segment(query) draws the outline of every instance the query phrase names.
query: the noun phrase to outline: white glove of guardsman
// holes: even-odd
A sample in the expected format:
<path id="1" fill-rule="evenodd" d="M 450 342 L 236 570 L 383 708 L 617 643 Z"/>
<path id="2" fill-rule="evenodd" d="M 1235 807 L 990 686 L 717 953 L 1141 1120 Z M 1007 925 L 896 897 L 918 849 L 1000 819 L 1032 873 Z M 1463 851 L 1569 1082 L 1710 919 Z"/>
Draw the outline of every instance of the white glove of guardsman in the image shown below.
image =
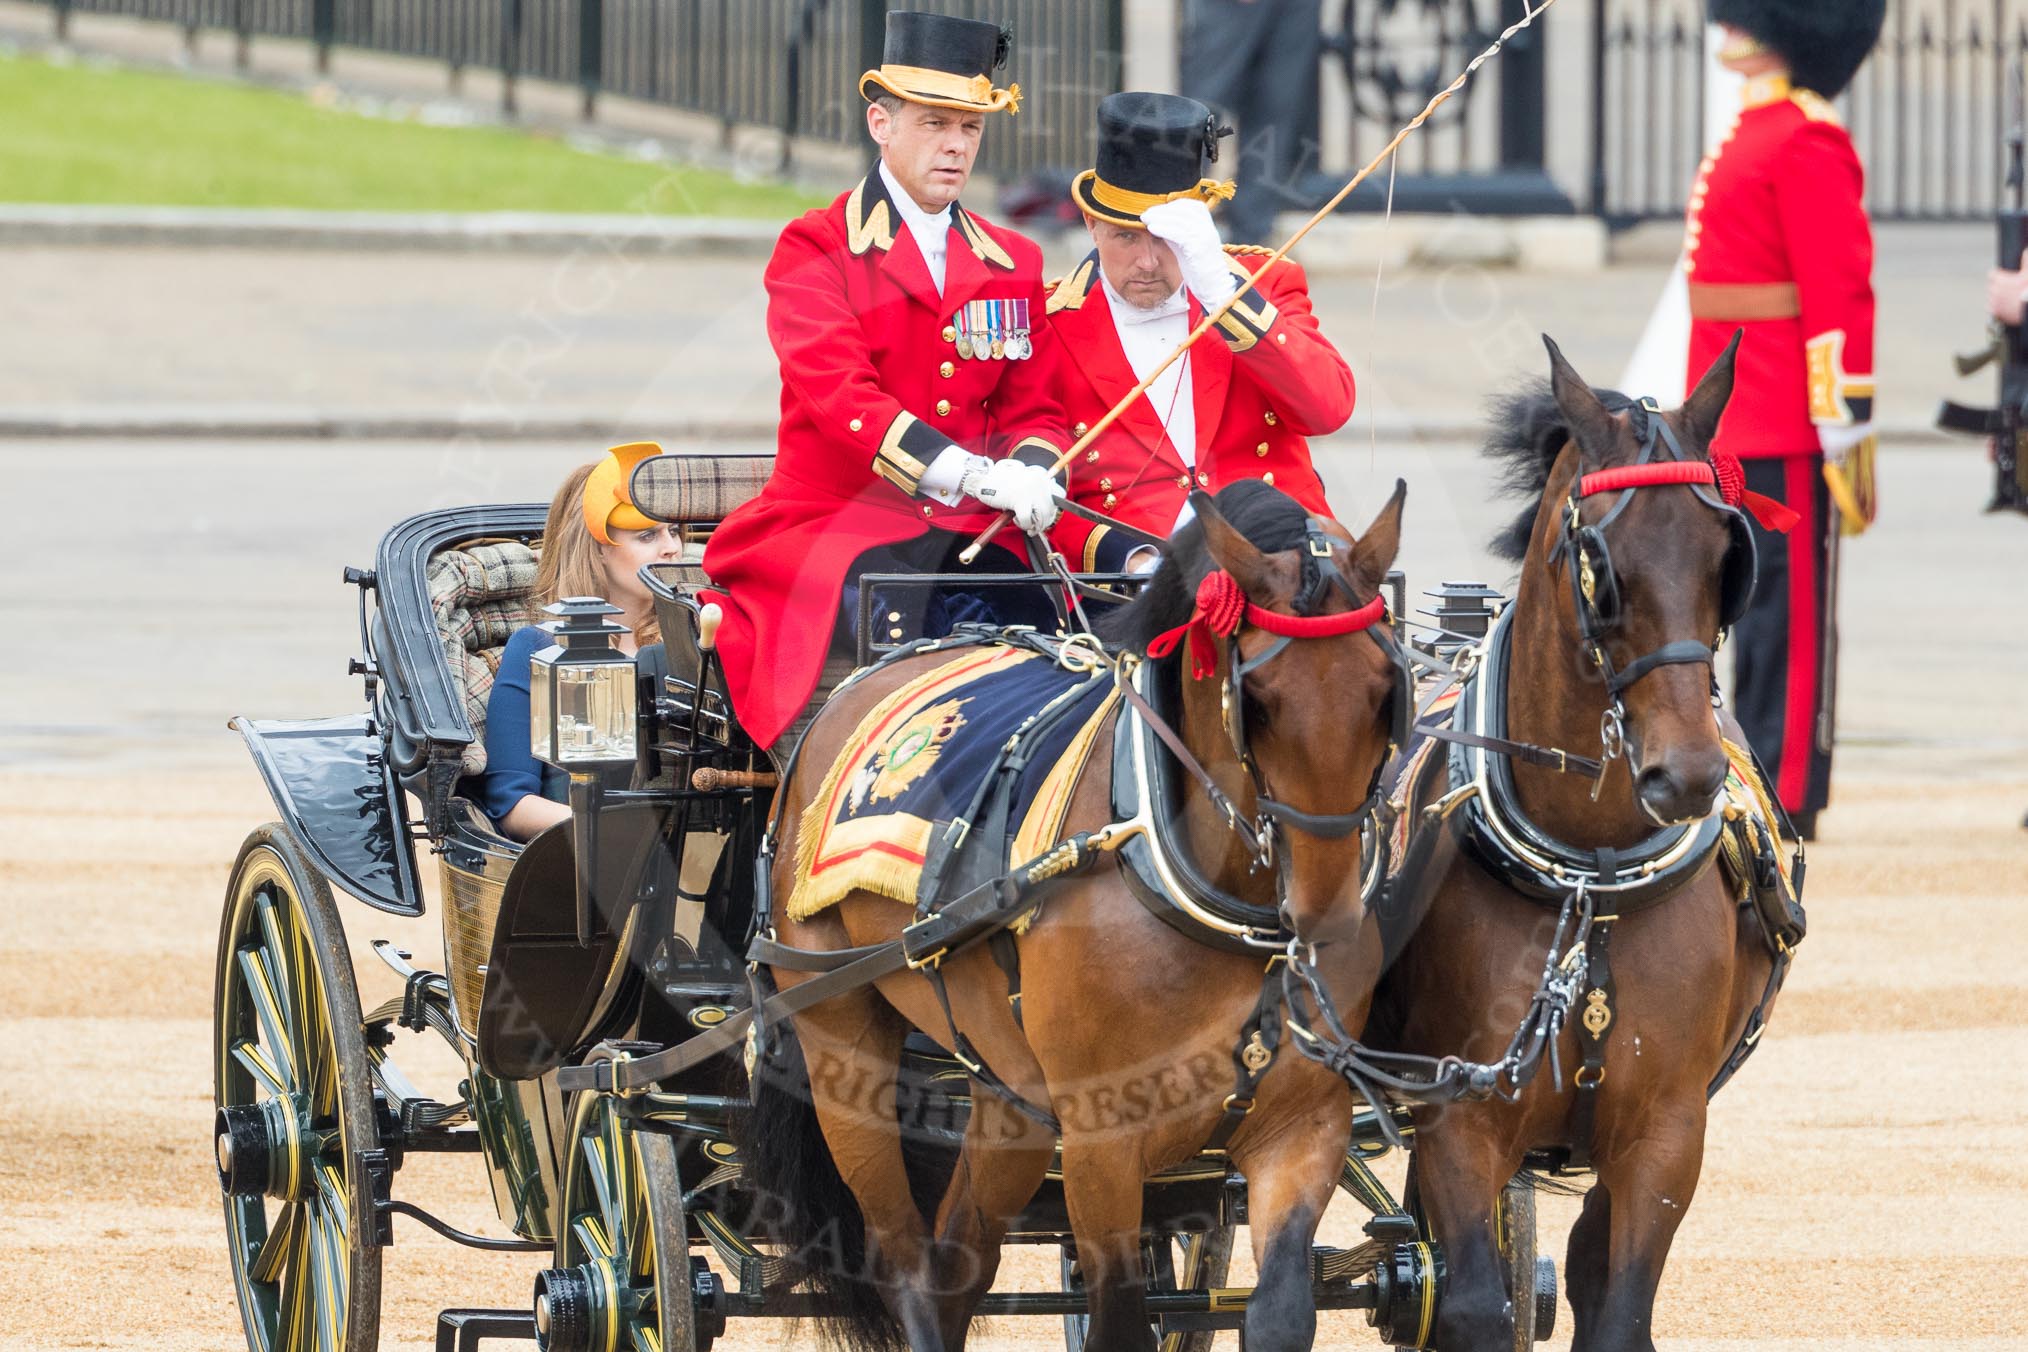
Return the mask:
<path id="1" fill-rule="evenodd" d="M 1185 286 L 1201 304 L 1211 309 L 1223 304 L 1238 287 L 1238 280 L 1231 270 L 1208 204 L 1196 198 L 1182 198 L 1148 208 L 1140 217 L 1150 233 L 1170 246 L 1178 261 Z"/>
<path id="2" fill-rule="evenodd" d="M 922 491 L 951 507 L 968 495 L 994 510 L 1007 512 L 1020 530 L 1032 534 L 1053 528 L 1061 513 L 1062 486 L 1045 467 L 1014 460 L 997 461 L 951 446 L 937 456 L 921 480 Z"/>

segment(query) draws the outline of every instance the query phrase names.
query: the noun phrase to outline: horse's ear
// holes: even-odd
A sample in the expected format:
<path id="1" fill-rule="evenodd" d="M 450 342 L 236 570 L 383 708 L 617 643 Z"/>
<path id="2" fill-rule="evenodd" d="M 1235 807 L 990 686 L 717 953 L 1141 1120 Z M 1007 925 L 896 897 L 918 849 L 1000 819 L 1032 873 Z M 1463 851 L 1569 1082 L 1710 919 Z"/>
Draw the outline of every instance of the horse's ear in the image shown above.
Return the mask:
<path id="1" fill-rule="evenodd" d="M 1619 424 L 1594 391 L 1568 361 L 1554 340 L 1543 335 L 1551 359 L 1553 396 L 1586 463 L 1596 465 L 1608 464 L 1619 441 Z"/>
<path id="2" fill-rule="evenodd" d="M 1202 524 L 1207 549 L 1216 565 L 1232 576 L 1249 595 L 1265 596 L 1272 593 L 1271 571 L 1268 557 L 1224 518 L 1210 494 L 1193 492 L 1190 498 L 1196 520 Z"/>
<path id="3" fill-rule="evenodd" d="M 1735 388 L 1737 355 L 1743 338 L 1743 329 L 1736 331 L 1728 347 L 1713 363 L 1681 408 L 1682 428 L 1699 448 L 1708 448 L 1717 435 L 1719 424 Z"/>
<path id="4" fill-rule="evenodd" d="M 1395 491 L 1368 528 L 1355 543 L 1350 556 L 1352 579 L 1355 591 L 1362 594 L 1379 592 L 1398 555 L 1406 492 L 1406 481 L 1398 479 Z"/>

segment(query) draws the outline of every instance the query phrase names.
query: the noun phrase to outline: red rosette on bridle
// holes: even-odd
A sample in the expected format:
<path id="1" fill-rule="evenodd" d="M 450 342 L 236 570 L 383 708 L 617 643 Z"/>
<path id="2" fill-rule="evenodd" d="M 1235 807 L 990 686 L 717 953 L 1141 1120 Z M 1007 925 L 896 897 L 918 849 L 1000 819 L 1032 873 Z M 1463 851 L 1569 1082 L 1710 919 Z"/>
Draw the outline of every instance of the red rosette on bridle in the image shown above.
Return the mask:
<path id="1" fill-rule="evenodd" d="M 1191 618 L 1183 624 L 1156 636 L 1148 645 L 1147 656 L 1158 661 L 1171 655 L 1187 635 L 1193 680 L 1205 680 L 1216 674 L 1217 658 L 1213 636 L 1235 636 L 1244 620 L 1278 636 L 1299 639 L 1325 638 L 1363 632 L 1385 621 L 1388 609 L 1383 595 L 1354 610 L 1330 615 L 1299 616 L 1282 614 L 1250 603 L 1237 580 L 1221 569 L 1208 574 L 1200 584 Z"/>
<path id="2" fill-rule="evenodd" d="M 1248 608 L 1247 599 L 1237 580 L 1224 570 L 1215 570 L 1205 576 L 1198 588 L 1192 617 L 1182 625 L 1160 634 L 1148 644 L 1148 656 L 1157 660 L 1169 657 L 1184 638 L 1188 637 L 1193 680 L 1202 680 L 1211 677 L 1217 668 L 1214 635 L 1230 636 L 1237 632 Z"/>
<path id="3" fill-rule="evenodd" d="M 1587 474 L 1580 480 L 1578 496 L 1583 497 L 1645 487 L 1705 484 L 1713 485 L 1728 505 L 1748 511 L 1764 529 L 1785 534 L 1801 522 L 1800 513 L 1773 498 L 1746 489 L 1744 466 L 1736 455 L 1723 451 L 1713 453 L 1709 462 L 1674 461 L 1618 467 Z"/>

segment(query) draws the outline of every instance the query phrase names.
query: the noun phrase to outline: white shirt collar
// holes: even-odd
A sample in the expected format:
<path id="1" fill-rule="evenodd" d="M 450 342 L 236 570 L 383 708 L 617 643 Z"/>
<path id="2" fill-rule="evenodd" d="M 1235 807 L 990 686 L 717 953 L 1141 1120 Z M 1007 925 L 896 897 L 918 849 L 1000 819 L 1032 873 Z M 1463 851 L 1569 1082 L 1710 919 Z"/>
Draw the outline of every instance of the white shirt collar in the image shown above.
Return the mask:
<path id="1" fill-rule="evenodd" d="M 883 160 L 879 163 L 878 170 L 898 214 L 916 241 L 940 293 L 944 286 L 949 234 L 953 223 L 952 207 L 947 205 L 937 213 L 925 212 L 915 200 L 904 190 Z"/>

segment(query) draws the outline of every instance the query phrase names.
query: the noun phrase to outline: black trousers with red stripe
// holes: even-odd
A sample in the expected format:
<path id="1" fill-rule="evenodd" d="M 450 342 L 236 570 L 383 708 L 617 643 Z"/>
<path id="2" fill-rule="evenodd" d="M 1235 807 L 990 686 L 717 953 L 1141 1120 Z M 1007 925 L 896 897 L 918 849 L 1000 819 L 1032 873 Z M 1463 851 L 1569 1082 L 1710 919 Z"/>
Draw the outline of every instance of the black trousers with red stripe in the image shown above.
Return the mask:
<path id="1" fill-rule="evenodd" d="M 1837 527 L 1823 477 L 1821 455 L 1744 461 L 1747 488 L 1784 502 L 1804 519 L 1787 535 L 1767 531 L 1749 518 L 1758 549 L 1758 580 L 1752 605 L 1731 634 L 1734 668 L 1731 692 L 1734 710 L 1755 752 L 1774 779 L 1777 797 L 1792 816 L 1808 817 L 1828 804 L 1833 749 L 1836 658 L 1835 583 L 1829 531 Z"/>

